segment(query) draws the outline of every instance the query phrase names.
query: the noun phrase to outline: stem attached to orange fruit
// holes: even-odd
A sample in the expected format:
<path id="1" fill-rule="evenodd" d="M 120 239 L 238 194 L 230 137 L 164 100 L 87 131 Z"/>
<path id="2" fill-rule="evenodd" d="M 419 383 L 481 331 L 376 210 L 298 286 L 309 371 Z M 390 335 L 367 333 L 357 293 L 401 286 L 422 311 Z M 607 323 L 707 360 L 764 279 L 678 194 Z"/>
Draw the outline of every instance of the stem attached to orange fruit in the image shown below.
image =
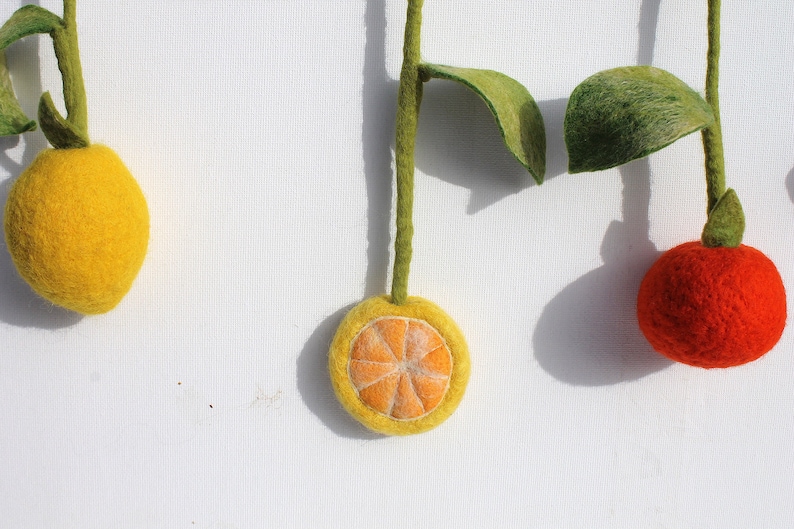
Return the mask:
<path id="1" fill-rule="evenodd" d="M 395 154 L 397 198 L 396 218 L 395 257 L 392 284 L 392 304 L 401 305 L 406 302 L 408 295 L 408 279 L 412 254 L 412 238 L 414 229 L 412 220 L 415 161 L 414 155 L 419 113 L 423 91 L 423 83 L 419 74 L 420 50 L 421 14 L 423 0 L 409 0 L 408 6 L 404 45 L 404 59 L 401 72 L 398 93 L 398 107 L 396 117 L 396 137 Z"/>
<path id="2" fill-rule="evenodd" d="M 745 227 L 745 219 L 741 204 L 734 190 L 726 188 L 725 167 L 718 93 L 720 42 L 720 14 L 721 0 L 708 0 L 708 41 L 706 83 L 706 102 L 710 105 L 715 121 L 708 127 L 701 131 L 705 157 L 705 166 L 707 189 L 707 211 L 708 219 L 702 233 L 701 241 L 704 246 L 712 248 L 721 247 L 738 247 L 741 243 Z"/>
<path id="3" fill-rule="evenodd" d="M 705 99 L 712 109 L 715 118 L 713 124 L 701 131 L 705 155 L 708 203 L 708 213 L 712 211 L 718 201 L 726 191 L 724 158 L 718 94 L 719 73 L 720 37 L 720 14 L 721 0 L 708 0 L 708 43 Z"/>

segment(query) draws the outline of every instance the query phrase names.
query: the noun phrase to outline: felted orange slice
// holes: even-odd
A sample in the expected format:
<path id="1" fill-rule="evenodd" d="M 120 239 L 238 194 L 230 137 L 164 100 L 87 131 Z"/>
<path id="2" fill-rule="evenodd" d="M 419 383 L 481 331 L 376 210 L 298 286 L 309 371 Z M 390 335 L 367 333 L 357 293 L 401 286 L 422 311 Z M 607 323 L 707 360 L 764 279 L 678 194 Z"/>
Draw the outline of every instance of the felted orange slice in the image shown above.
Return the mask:
<path id="1" fill-rule="evenodd" d="M 421 298 L 409 298 L 405 305 L 393 305 L 387 295 L 368 299 L 354 308 L 342 321 L 329 351 L 329 367 L 335 393 L 348 412 L 370 429 L 386 434 L 403 435 L 423 432 L 437 426 L 452 414 L 462 398 L 468 380 L 470 365 L 467 347 L 462 334 L 450 317 L 434 304 Z"/>

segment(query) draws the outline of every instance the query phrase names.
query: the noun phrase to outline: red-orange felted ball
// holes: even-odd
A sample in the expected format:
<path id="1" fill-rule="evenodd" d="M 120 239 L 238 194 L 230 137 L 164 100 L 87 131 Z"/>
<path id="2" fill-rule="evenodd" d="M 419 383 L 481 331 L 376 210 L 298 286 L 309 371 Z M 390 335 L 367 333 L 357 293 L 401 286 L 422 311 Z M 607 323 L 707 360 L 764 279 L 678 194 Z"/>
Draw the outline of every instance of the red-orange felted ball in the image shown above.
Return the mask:
<path id="1" fill-rule="evenodd" d="M 706 368 L 737 366 L 755 360 L 767 352 L 778 342 L 786 323 L 786 298 L 784 286 L 779 273 L 772 261 L 756 249 L 744 245 L 734 248 L 707 248 L 699 240 L 680 245 L 668 251 L 657 260 L 645 276 L 639 290 L 637 309 L 640 328 L 655 350 L 675 361 Z"/>

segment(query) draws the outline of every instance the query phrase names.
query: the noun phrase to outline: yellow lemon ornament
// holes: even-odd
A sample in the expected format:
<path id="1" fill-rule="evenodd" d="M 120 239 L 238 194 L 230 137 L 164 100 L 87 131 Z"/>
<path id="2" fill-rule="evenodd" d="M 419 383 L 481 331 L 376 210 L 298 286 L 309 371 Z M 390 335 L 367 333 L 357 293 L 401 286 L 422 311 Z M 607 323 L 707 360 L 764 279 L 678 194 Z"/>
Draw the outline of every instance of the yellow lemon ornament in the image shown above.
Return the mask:
<path id="1" fill-rule="evenodd" d="M 5 209 L 4 223 L 6 244 L 20 274 L 38 294 L 56 304 L 83 314 L 104 313 L 115 307 L 129 290 L 144 260 L 149 239 L 149 216 L 146 201 L 137 183 L 115 152 L 101 144 L 82 148 L 70 149 L 49 149 L 41 153 L 12 186 Z"/>
<path id="2" fill-rule="evenodd" d="M 87 107 L 77 42 L 76 19 L 76 0 L 64 0 L 63 19 L 38 6 L 28 5 L 21 8 L 0 28 L 0 59 L 6 46 L 34 32 L 51 34 L 63 80 L 64 98 L 68 114 L 64 119 L 54 105 L 48 92 L 42 95 L 39 107 L 39 121 L 46 137 L 54 148 L 43 151 L 12 185 L 5 208 L 4 223 L 5 241 L 18 272 L 38 294 L 55 304 L 83 314 L 99 314 L 113 309 L 129 290 L 144 260 L 149 240 L 149 214 L 145 198 L 138 184 L 115 152 L 106 146 L 91 144 L 87 130 Z M 13 94 L 4 61 L 0 61 L 0 135 L 18 134 L 35 128 L 36 124 L 26 118 Z"/>

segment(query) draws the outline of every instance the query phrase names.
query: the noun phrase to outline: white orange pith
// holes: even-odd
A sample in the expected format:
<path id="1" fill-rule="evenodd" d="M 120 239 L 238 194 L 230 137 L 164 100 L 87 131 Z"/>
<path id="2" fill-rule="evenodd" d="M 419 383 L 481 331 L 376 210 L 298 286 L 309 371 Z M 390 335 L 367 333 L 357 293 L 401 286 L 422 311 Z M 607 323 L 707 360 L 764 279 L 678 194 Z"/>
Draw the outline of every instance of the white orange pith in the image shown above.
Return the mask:
<path id="1" fill-rule="evenodd" d="M 362 402 L 371 409 L 385 416 L 399 420 L 414 420 L 425 416 L 434 410 L 443 399 L 448 390 L 453 364 L 450 350 L 441 335 L 425 321 L 405 317 L 387 316 L 370 321 L 352 341 L 348 365 L 349 377 Z"/>

